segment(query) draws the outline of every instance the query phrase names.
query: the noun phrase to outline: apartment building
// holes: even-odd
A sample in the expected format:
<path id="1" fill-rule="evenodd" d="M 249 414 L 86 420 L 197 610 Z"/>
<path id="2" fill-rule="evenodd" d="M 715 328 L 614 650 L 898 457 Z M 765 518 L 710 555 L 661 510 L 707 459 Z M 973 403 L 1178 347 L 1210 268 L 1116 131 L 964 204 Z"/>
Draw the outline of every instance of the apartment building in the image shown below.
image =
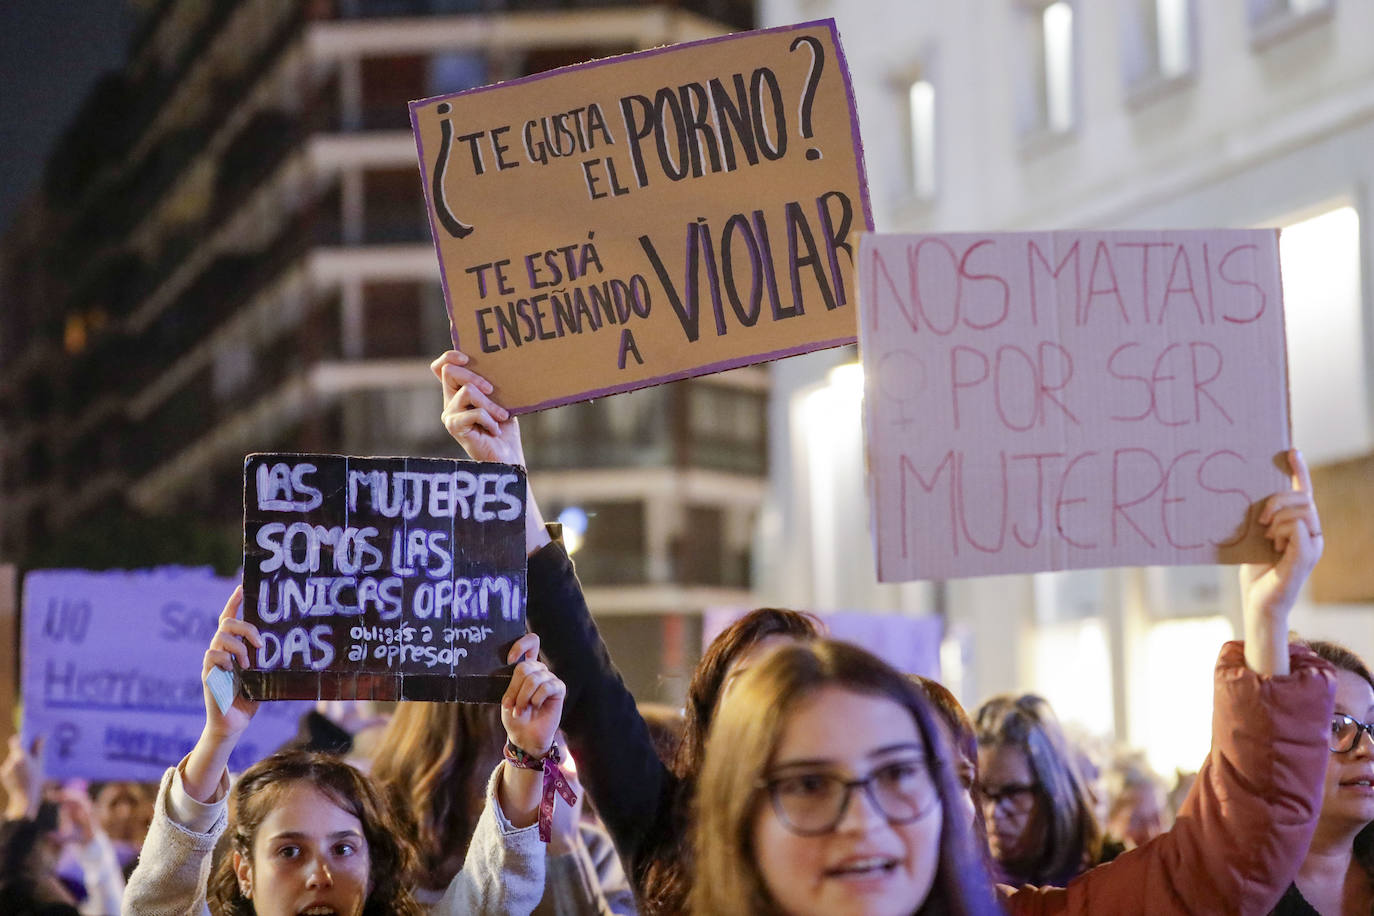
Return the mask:
<path id="1" fill-rule="evenodd" d="M 16 220 L 0 249 L 0 557 L 26 565 L 142 565 L 154 562 L 233 562 L 241 523 L 243 454 L 252 451 L 315 451 L 351 454 L 455 455 L 439 420 L 440 400 L 427 363 L 450 344 L 406 101 L 513 78 L 575 62 L 752 27 L 753 4 L 739 0 L 617 3 L 561 0 L 156 0 L 146 3 L 124 68 L 100 81 L 53 152 L 42 190 Z M 765 491 L 767 373 L 754 368 L 528 416 L 523 427 L 536 490 L 547 514 L 564 519 L 578 541 L 578 566 L 631 685 L 647 695 L 674 698 L 695 656 L 696 613 L 707 607 L 748 605 L 753 525 Z"/>

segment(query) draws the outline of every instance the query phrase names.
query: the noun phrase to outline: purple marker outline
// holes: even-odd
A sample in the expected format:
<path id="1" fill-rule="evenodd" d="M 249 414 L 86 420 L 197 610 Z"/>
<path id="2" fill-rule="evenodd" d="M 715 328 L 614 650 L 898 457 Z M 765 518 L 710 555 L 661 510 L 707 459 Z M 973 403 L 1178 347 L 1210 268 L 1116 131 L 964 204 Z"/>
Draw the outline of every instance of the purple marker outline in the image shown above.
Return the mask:
<path id="1" fill-rule="evenodd" d="M 415 140 L 433 242 L 440 269 L 441 287 L 445 299 L 454 349 L 461 349 L 435 216 L 435 208 L 430 189 L 430 175 L 418 121 L 418 109 L 433 103 L 564 75 L 576 71 L 684 50 L 690 48 L 755 36 L 823 28 L 830 32 L 850 113 L 852 145 L 855 155 L 865 228 L 870 232 L 874 230 L 864 153 L 850 73 L 834 18 L 828 18 L 800 23 L 706 38 L 579 63 L 511 80 L 408 102 L 410 119 Z M 675 372 L 564 396 L 529 405 L 507 406 L 513 416 L 624 392 L 829 348 L 855 343 L 858 338 L 857 315 L 855 334 L 841 338 L 804 344 L 765 353 L 738 357 Z"/>

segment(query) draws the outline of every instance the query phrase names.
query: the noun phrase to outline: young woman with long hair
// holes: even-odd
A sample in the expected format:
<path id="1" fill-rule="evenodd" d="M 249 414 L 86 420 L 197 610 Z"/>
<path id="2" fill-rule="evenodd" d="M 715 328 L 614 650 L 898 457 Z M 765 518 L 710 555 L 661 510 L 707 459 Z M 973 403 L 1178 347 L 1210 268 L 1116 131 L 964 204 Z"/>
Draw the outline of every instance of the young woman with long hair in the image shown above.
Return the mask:
<path id="1" fill-rule="evenodd" d="M 205 687 L 206 722 L 202 734 L 187 758 L 164 775 L 142 856 L 126 891 L 123 912 L 131 914 L 212 912 L 215 916 L 301 914 L 421 916 L 413 891 L 418 866 L 413 816 L 365 776 L 335 757 L 295 750 L 269 757 L 248 768 L 234 788 L 234 817 L 227 815 L 228 759 L 259 705 L 238 695 L 224 713 Z M 502 762 L 491 775 L 484 805 L 465 863 L 431 913 L 443 914 L 531 912 L 543 896 L 545 852 L 537 827 L 543 773 Z M 518 658 L 500 711 L 507 738 L 531 760 L 541 760 L 551 754 L 566 688 L 537 657 L 537 644 L 528 658 Z M 241 619 L 242 588 L 231 595 L 203 661 L 202 680 L 215 668 L 251 667 L 250 647 L 262 647 L 258 629 Z M 231 849 L 206 887 L 212 853 L 227 827 Z"/>

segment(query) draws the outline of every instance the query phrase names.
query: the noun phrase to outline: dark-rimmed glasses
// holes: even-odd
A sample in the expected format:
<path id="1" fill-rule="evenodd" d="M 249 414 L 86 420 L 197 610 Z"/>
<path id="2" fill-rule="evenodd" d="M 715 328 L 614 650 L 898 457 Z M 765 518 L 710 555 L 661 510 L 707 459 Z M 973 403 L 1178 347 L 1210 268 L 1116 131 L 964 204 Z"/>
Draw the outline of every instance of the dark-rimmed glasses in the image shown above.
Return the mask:
<path id="1" fill-rule="evenodd" d="M 1020 807 L 1027 801 L 1032 800 L 1036 792 L 1036 786 L 1028 784 L 1008 784 L 999 787 L 984 786 L 982 790 L 983 803 L 990 808 L 995 808 L 1000 805 L 1008 809 L 1015 809 Z"/>
<path id="2" fill-rule="evenodd" d="M 938 798 L 925 758 L 914 756 L 882 764 L 863 779 L 847 780 L 833 773 L 812 770 L 786 774 L 759 781 L 759 786 L 768 792 L 774 811 L 783 825 L 793 833 L 803 836 L 816 836 L 834 831 L 843 819 L 854 789 L 862 788 L 870 803 L 891 825 L 899 826 L 915 822 L 928 812 Z"/>
<path id="3" fill-rule="evenodd" d="M 1374 723 L 1364 723 L 1346 714 L 1336 713 L 1332 715 L 1329 747 L 1332 752 L 1341 753 L 1353 751 L 1359 741 L 1362 732 L 1369 734 L 1370 738 L 1374 741 Z"/>

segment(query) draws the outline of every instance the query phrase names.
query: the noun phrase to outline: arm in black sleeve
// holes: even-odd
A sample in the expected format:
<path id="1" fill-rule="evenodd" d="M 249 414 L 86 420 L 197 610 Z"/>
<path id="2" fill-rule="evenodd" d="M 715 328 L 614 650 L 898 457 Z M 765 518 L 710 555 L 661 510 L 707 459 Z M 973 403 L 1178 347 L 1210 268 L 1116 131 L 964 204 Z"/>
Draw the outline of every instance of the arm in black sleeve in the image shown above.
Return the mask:
<path id="1" fill-rule="evenodd" d="M 527 619 L 531 630 L 539 636 L 542 651 L 553 671 L 568 685 L 562 723 L 581 778 L 634 882 L 639 885 L 653 839 L 674 828 L 677 779 L 658 757 L 648 731 L 632 697 L 612 661 L 591 616 L 571 561 L 557 540 L 529 556 Z"/>

